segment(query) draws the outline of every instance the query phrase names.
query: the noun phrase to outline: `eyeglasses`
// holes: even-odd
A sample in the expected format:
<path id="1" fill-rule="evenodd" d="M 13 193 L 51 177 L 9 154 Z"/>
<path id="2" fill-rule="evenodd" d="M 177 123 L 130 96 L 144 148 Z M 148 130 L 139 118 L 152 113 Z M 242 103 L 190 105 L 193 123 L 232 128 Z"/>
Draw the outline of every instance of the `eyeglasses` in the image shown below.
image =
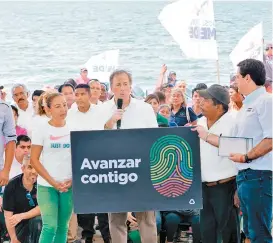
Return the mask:
<path id="1" fill-rule="evenodd" d="M 26 195 L 26 197 L 29 201 L 29 205 L 32 207 L 36 206 L 35 205 L 35 204 L 31 195 L 29 191 Z"/>

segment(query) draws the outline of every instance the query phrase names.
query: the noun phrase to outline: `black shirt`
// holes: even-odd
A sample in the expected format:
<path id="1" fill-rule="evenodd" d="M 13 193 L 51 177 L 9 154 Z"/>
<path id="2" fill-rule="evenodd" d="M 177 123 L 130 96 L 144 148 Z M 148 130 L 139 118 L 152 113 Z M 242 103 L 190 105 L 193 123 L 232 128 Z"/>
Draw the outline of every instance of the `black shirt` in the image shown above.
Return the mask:
<path id="1" fill-rule="evenodd" d="M 37 184 L 35 183 L 31 192 L 30 192 L 23 186 L 22 177 L 23 179 L 23 174 L 22 174 L 15 177 L 11 180 L 10 180 L 8 184 L 5 188 L 3 198 L 3 210 L 13 212 L 13 214 L 17 214 L 27 212 L 34 208 L 38 205 L 36 196 L 37 194 Z"/>

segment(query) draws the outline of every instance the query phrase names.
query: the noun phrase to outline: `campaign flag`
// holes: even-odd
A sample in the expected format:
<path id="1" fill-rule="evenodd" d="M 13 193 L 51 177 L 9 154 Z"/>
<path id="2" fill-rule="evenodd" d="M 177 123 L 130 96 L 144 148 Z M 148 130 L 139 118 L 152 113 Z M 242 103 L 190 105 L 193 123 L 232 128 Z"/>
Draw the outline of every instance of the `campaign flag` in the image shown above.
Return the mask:
<path id="1" fill-rule="evenodd" d="M 250 30 L 247 34 L 243 36 L 231 53 L 229 56 L 235 70 L 237 69 L 237 65 L 239 62 L 249 58 L 256 59 L 262 61 L 263 61 L 263 24 L 259 23 Z"/>
<path id="2" fill-rule="evenodd" d="M 91 57 L 84 65 L 88 70 L 88 77 L 94 79 L 94 78 L 99 80 L 102 82 L 108 82 L 110 76 L 112 72 L 118 68 L 119 58 L 119 50 L 109 50 L 97 55 Z"/>
<path id="3" fill-rule="evenodd" d="M 192 132 L 190 127 L 170 128 L 127 129 L 117 130 L 93 131 L 79 131 L 71 133 L 72 170 L 73 174 L 73 193 L 74 209 L 75 213 L 124 212 L 140 212 L 152 210 L 162 211 L 167 210 L 202 209 L 201 180 L 200 157 L 200 148 L 198 136 L 196 132 Z"/>
<path id="4" fill-rule="evenodd" d="M 189 58 L 200 59 L 207 59 L 218 60 L 218 56 L 216 36 L 216 32 L 214 16 L 213 4 L 213 0 L 180 0 L 166 6 L 161 12 L 158 18 L 163 26 L 170 34 L 179 45 L 185 56 Z"/>

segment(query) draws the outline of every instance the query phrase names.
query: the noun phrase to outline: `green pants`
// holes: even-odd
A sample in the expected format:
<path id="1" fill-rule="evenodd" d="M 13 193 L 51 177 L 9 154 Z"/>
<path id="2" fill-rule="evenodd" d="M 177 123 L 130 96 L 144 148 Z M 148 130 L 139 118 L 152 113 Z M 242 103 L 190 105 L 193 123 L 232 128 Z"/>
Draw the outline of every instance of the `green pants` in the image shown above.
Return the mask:
<path id="1" fill-rule="evenodd" d="M 68 231 L 69 221 L 71 217 L 73 205 L 72 195 L 72 191 L 71 187 L 68 192 L 61 193 L 52 187 L 47 187 L 38 185 L 38 194 L 37 198 L 41 213 L 43 225 L 42 230 L 40 237 L 39 243 L 67 243 L 67 235 Z"/>

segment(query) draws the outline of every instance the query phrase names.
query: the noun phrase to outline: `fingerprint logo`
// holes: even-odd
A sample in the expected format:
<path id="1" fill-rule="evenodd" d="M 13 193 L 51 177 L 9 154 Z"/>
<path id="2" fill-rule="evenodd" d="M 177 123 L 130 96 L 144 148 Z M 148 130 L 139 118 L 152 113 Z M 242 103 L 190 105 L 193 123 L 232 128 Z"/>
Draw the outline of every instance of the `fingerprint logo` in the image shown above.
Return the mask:
<path id="1" fill-rule="evenodd" d="M 160 138 L 154 143 L 150 151 L 151 177 L 152 183 L 154 187 L 162 196 L 169 197 L 177 197 L 183 195 L 190 187 L 192 183 L 193 174 L 192 159 L 192 151 L 188 143 L 182 138 L 178 136 L 174 135 L 168 135 Z"/>

